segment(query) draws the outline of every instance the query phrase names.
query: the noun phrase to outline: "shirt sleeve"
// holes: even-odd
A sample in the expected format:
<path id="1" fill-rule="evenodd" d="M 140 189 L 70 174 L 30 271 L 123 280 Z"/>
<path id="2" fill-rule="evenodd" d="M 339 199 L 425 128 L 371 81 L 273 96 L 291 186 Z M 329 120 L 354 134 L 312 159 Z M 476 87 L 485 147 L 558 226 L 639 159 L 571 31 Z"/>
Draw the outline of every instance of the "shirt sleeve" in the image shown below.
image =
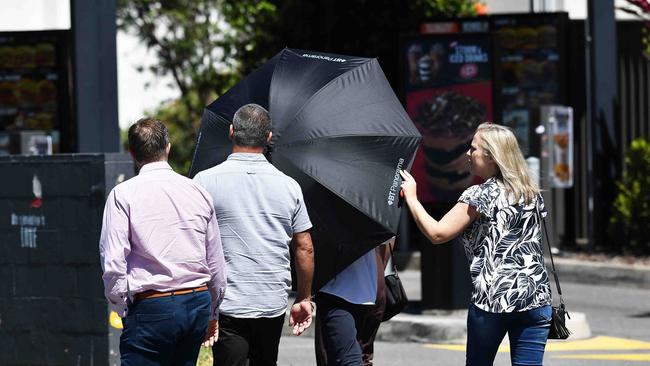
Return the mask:
<path id="1" fill-rule="evenodd" d="M 116 311 L 120 317 L 125 317 L 127 312 L 128 285 L 127 282 L 127 267 L 126 258 L 129 254 L 131 250 L 129 238 L 129 222 L 128 213 L 125 204 L 119 201 L 114 188 L 109 195 L 105 205 L 102 228 L 99 245 L 101 265 L 102 267 L 105 296 L 110 303 L 111 310 Z"/>
<path id="2" fill-rule="evenodd" d="M 544 201 L 541 193 L 539 193 L 537 197 L 537 202 L 539 210 L 540 215 L 544 218 L 546 218 L 548 213 L 546 208 L 545 207 Z"/>
<path id="3" fill-rule="evenodd" d="M 201 172 L 199 172 L 192 178 L 194 182 L 195 182 L 202 187 L 205 188 L 205 185 L 203 181 Z"/>
<path id="4" fill-rule="evenodd" d="M 212 210 L 211 218 L 208 224 L 206 235 L 206 256 L 211 278 L 208 284 L 212 300 L 212 306 L 209 320 L 218 319 L 218 309 L 224 297 L 226 288 L 226 283 L 225 262 L 220 233 L 216 216 L 214 210 Z"/>
<path id="5" fill-rule="evenodd" d="M 481 185 L 475 185 L 468 188 L 463 192 L 458 200 L 460 202 L 465 203 L 473 207 L 481 214 L 486 217 L 490 217 L 489 205 L 491 200 L 490 200 L 488 195 L 486 189 L 483 189 Z"/>
<path id="6" fill-rule="evenodd" d="M 297 191 L 296 208 L 294 214 L 292 218 L 292 224 L 293 232 L 303 232 L 310 229 L 312 226 L 304 201 L 303 195 L 300 187 L 295 181 L 294 183 Z"/>

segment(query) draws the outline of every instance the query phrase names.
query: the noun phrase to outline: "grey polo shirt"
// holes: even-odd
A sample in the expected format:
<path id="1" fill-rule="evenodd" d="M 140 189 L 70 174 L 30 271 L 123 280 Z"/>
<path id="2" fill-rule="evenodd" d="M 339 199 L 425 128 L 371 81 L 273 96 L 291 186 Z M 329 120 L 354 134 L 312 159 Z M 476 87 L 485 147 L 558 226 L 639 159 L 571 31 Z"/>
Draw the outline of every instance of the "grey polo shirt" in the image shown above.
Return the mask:
<path id="1" fill-rule="evenodd" d="M 268 162 L 262 154 L 248 153 L 232 153 L 225 162 L 197 174 L 194 179 L 212 195 L 226 261 L 227 287 L 225 297 L 220 307 L 220 314 L 241 318 L 278 317 L 286 312 L 288 293 L 291 287 L 290 260 L 290 244 L 293 233 L 306 231 L 312 227 L 303 199 L 301 188 L 295 180 L 285 175 Z"/>

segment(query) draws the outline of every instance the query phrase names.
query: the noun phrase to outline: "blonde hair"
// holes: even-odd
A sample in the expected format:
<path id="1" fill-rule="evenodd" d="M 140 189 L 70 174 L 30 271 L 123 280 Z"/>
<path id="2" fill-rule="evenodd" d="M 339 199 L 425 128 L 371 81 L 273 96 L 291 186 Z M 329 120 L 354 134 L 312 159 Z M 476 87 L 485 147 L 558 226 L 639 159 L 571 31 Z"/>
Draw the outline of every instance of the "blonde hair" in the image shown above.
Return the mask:
<path id="1" fill-rule="evenodd" d="M 508 199 L 511 204 L 516 203 L 522 198 L 526 204 L 530 204 L 539 192 L 539 188 L 531 177 L 526 163 L 522 154 L 515 136 L 510 128 L 489 122 L 485 122 L 478 126 L 476 133 L 480 135 L 480 146 L 495 162 L 498 168 L 497 179 L 501 180 L 505 186 L 508 194 Z"/>

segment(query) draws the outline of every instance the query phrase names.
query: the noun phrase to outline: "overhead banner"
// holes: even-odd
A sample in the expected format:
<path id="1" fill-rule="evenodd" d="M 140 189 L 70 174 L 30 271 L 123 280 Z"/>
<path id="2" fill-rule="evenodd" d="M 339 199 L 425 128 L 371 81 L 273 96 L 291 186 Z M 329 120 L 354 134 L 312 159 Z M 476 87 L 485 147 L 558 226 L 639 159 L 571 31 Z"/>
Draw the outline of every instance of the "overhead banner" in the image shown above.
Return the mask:
<path id="1" fill-rule="evenodd" d="M 418 194 L 421 201 L 432 203 L 447 203 L 456 201 L 462 191 L 477 181 L 470 173 L 466 153 L 470 146 L 475 129 L 479 124 L 492 118 L 492 94 L 490 40 L 488 34 L 447 34 L 445 35 L 423 35 L 411 36 L 403 39 L 401 54 L 403 69 L 404 90 L 407 112 L 423 136 L 422 143 L 414 161 L 412 172 L 418 183 Z"/>

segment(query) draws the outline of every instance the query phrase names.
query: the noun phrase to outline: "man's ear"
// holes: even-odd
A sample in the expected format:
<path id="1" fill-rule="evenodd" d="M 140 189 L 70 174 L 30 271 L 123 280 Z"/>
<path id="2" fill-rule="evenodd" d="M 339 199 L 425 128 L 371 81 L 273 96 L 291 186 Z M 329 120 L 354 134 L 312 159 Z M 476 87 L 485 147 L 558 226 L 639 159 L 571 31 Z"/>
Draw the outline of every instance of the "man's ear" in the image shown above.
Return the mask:
<path id="1" fill-rule="evenodd" d="M 272 132 L 269 132 L 269 135 L 268 135 L 266 143 L 269 144 L 271 142 L 272 138 Z"/>
<path id="2" fill-rule="evenodd" d="M 131 149 L 128 150 L 128 151 L 133 161 L 134 165 L 136 168 L 136 173 L 139 169 L 140 167 L 140 164 L 136 159 Z"/>
<path id="3" fill-rule="evenodd" d="M 171 143 L 169 143 L 171 142 L 167 143 L 165 150 L 166 150 L 166 155 L 168 156 L 170 152 L 171 148 Z"/>
<path id="4" fill-rule="evenodd" d="M 233 141 L 232 140 L 234 139 L 234 128 L 232 124 L 230 124 L 229 129 L 229 140 Z"/>

